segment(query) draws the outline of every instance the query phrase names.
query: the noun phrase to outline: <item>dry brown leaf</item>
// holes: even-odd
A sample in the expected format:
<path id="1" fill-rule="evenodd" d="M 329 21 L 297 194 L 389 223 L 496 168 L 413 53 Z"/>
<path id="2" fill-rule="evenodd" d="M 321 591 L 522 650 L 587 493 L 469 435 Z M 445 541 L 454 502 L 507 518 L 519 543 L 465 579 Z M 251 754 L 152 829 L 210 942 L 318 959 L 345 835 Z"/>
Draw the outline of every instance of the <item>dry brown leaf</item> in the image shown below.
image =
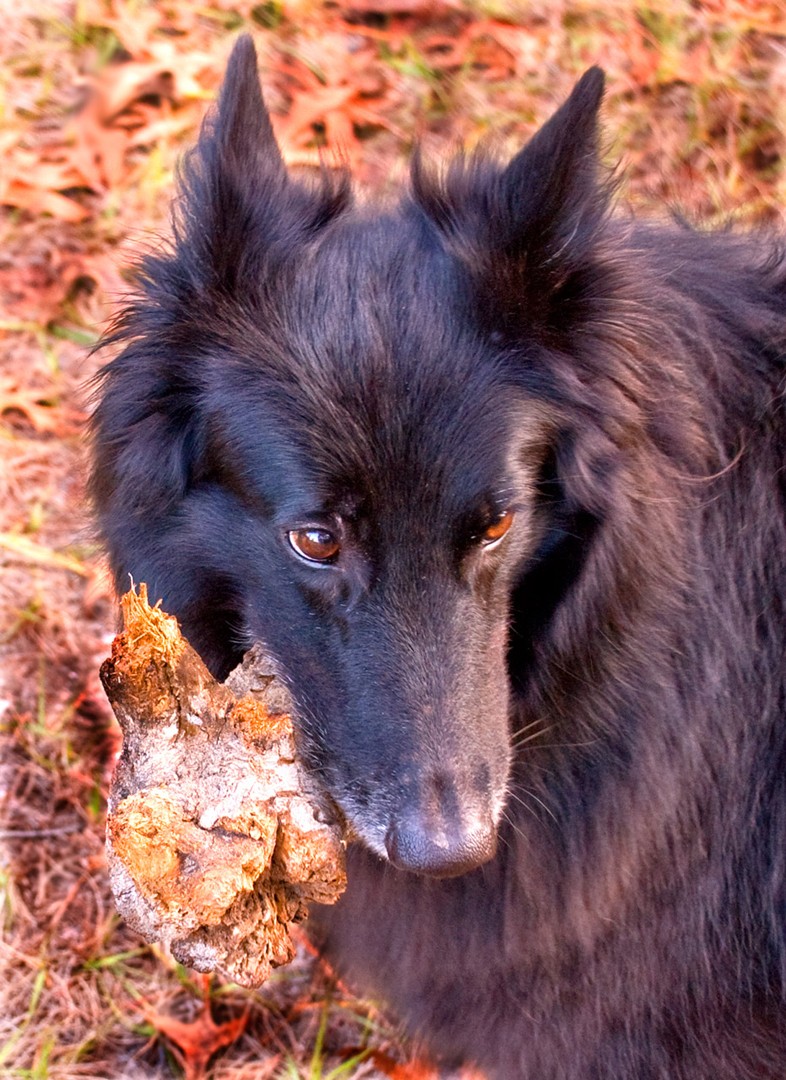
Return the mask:
<path id="1" fill-rule="evenodd" d="M 107 124 L 141 97 L 154 95 L 164 98 L 172 98 L 174 94 L 174 81 L 166 63 L 130 61 L 122 64 L 114 65 L 106 70 L 97 88 L 101 119 Z"/>
<path id="2" fill-rule="evenodd" d="M 371 1059 L 376 1069 L 391 1080 L 439 1080 L 440 1072 L 432 1066 L 427 1063 L 414 1060 L 404 1063 L 398 1062 L 385 1053 L 377 1050 L 372 1052 Z"/>
<path id="3" fill-rule="evenodd" d="M 27 184 L 19 179 L 12 179 L 0 194 L 0 202 L 34 214 L 49 214 L 56 219 L 71 223 L 79 223 L 90 217 L 90 211 L 80 204 L 58 192 Z"/>
<path id="4" fill-rule="evenodd" d="M 371 1060 L 377 1069 L 391 1080 L 440 1080 L 444 1073 L 427 1062 L 414 1059 L 403 1063 L 397 1062 L 381 1051 L 374 1051 L 371 1055 Z M 486 1080 L 484 1074 L 473 1068 L 463 1067 L 455 1076 L 455 1080 Z"/>
<path id="5" fill-rule="evenodd" d="M 79 251 L 69 251 L 53 246 L 4 258 L 0 264 L 0 305 L 5 312 L 22 320 L 45 325 L 56 316 L 60 307 L 69 295 L 76 281 L 83 277 L 98 281 L 108 279 L 105 267 L 107 257 L 89 259 Z M 17 389 L 17 382 L 0 382 L 0 394 Z"/>
<path id="6" fill-rule="evenodd" d="M 81 178 L 67 157 L 67 149 L 61 146 L 47 148 L 45 157 L 35 152 L 18 148 L 6 165 L 5 178 L 14 180 L 43 189 L 60 190 L 80 186 Z"/>
<path id="7" fill-rule="evenodd" d="M 328 112 L 346 106 L 356 93 L 356 88 L 352 86 L 326 86 L 316 90 L 311 89 L 297 98 L 285 122 L 277 124 L 277 137 L 283 146 L 297 146 L 306 133 L 309 137 L 313 134 L 312 125 L 323 120 Z"/>
<path id="8" fill-rule="evenodd" d="M 450 70 L 469 63 L 486 69 L 486 77 L 496 79 L 508 78 L 515 73 L 517 65 L 516 42 L 517 35 L 514 28 L 507 24 L 491 19 L 470 22 L 456 37 L 436 34 L 426 38 L 425 47 L 431 65 L 440 70 Z"/>
<path id="9" fill-rule="evenodd" d="M 49 404 L 47 399 L 50 395 L 46 390 L 39 388 L 20 387 L 18 378 L 12 377 L 0 380 L 0 414 L 15 411 L 22 413 L 34 429 L 41 433 L 51 433 L 62 437 L 78 430 L 85 418 L 85 414 L 62 406 Z"/>
<path id="10" fill-rule="evenodd" d="M 111 65 L 104 70 L 82 112 L 63 128 L 61 139 L 34 151 L 20 145 L 16 133 L 4 132 L 0 138 L 0 151 L 6 158 L 4 175 L 0 180 L 0 202 L 37 214 L 47 213 L 63 221 L 77 223 L 90 217 L 90 210 L 67 195 L 70 188 L 86 188 L 98 193 L 118 188 L 129 181 L 126 153 L 130 146 L 138 146 L 192 126 L 193 117 L 175 119 L 166 111 L 172 98 L 196 100 L 205 94 L 198 77 L 206 68 L 217 65 L 217 60 L 201 52 L 179 57 L 172 42 L 160 41 L 149 44 L 150 59 Z M 143 107 L 139 99 L 149 95 L 161 97 L 161 108 Z M 162 122 L 159 130 L 154 125 L 156 118 Z"/>
<path id="11" fill-rule="evenodd" d="M 371 55 L 367 49 L 353 54 L 347 50 L 340 35 L 332 35 L 329 40 L 326 55 L 330 58 L 328 82 L 322 83 L 303 59 L 286 56 L 281 64 L 284 72 L 296 85 L 289 114 L 283 119 L 273 118 L 276 134 L 288 164 L 311 163 L 321 160 L 306 146 L 314 137 L 314 124 L 324 124 L 326 147 L 338 153 L 339 159 L 356 165 L 361 150 L 355 129 L 359 125 L 384 127 L 401 134 L 372 103 L 373 97 L 383 95 L 386 85 L 384 78 L 369 82 Z"/>
<path id="12" fill-rule="evenodd" d="M 90 214 L 88 209 L 61 193 L 66 190 L 85 186 L 83 178 L 67 157 L 67 149 L 61 146 L 49 147 L 40 154 L 15 144 L 9 152 L 4 163 L 4 173 L 0 180 L 0 203 L 16 207 L 36 214 L 47 213 L 63 221 L 76 222 L 85 220 Z"/>
<path id="13" fill-rule="evenodd" d="M 182 1064 L 186 1080 L 202 1080 L 207 1074 L 207 1068 L 211 1057 L 219 1050 L 236 1042 L 245 1029 L 249 1014 L 247 1009 L 240 1017 L 218 1024 L 214 1021 L 210 1009 L 210 1002 L 206 1000 L 200 1012 L 195 1019 L 189 1022 L 184 1022 L 160 1013 L 148 1006 L 143 1007 L 145 1018 L 169 1043 Z"/>
<path id="14" fill-rule="evenodd" d="M 173 113 L 167 102 L 161 110 L 154 110 L 146 106 L 137 105 L 136 109 L 141 116 L 147 115 L 149 119 L 140 126 L 129 131 L 129 139 L 128 146 L 133 147 L 139 147 L 153 144 L 161 140 L 177 139 L 186 132 L 195 127 L 197 120 L 196 114 L 189 110 L 180 110 L 177 114 Z"/>
<path id="15" fill-rule="evenodd" d="M 116 187 L 126 178 L 125 155 L 129 145 L 128 133 L 120 128 L 108 125 L 101 120 L 99 103 L 95 97 L 65 131 L 68 142 L 68 157 L 72 166 L 82 177 L 86 186 L 97 192 Z"/>

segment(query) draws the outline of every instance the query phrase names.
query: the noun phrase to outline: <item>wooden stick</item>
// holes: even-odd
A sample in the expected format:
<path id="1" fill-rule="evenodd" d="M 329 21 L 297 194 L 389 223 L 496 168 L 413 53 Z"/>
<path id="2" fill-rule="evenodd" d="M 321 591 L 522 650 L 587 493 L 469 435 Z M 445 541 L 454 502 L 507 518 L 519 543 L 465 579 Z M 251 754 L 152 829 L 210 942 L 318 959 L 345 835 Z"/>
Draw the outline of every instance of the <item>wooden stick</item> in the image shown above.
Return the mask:
<path id="1" fill-rule="evenodd" d="M 308 902 L 334 903 L 345 887 L 344 833 L 339 814 L 297 760 L 289 696 L 260 647 L 255 646 L 225 684 L 217 683 L 183 636 L 175 619 L 148 603 L 146 586 L 123 596 L 124 632 L 113 641 L 111 658 L 102 664 L 101 679 L 125 737 L 110 790 L 107 829 L 109 874 L 118 907 L 130 925 L 148 939 L 163 942 L 177 960 L 200 971 L 216 970 L 242 985 L 259 986 L 273 967 L 289 962 L 295 953 L 288 928 L 306 916 Z"/>

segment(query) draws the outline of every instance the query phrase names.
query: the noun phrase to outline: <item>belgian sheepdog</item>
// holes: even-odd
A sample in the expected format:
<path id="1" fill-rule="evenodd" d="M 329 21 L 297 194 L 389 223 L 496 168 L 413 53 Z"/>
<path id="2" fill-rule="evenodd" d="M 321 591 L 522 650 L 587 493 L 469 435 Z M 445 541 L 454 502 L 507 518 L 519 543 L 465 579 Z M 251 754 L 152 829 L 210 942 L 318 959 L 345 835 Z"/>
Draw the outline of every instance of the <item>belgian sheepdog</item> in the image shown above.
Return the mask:
<path id="1" fill-rule="evenodd" d="M 786 1076 L 786 679 L 783 630 L 786 605 L 786 259 L 767 239 L 644 223 L 610 212 L 613 185 L 597 158 L 602 72 L 591 68 L 553 117 L 508 164 L 468 153 L 440 171 L 415 158 L 406 191 L 389 207 L 354 202 L 348 178 L 327 173 L 312 185 L 287 175 L 260 94 L 254 49 L 248 38 L 237 43 L 218 104 L 183 167 L 172 243 L 141 262 L 138 293 L 115 327 L 123 351 L 104 369 L 94 427 L 93 499 L 118 582 L 147 581 L 217 674 L 226 675 L 253 640 L 263 640 L 297 700 L 301 750 L 351 824 L 348 892 L 334 909 L 314 912 L 315 935 L 354 985 L 382 999 L 446 1069 L 474 1061 L 494 1080 L 737 1080 Z"/>

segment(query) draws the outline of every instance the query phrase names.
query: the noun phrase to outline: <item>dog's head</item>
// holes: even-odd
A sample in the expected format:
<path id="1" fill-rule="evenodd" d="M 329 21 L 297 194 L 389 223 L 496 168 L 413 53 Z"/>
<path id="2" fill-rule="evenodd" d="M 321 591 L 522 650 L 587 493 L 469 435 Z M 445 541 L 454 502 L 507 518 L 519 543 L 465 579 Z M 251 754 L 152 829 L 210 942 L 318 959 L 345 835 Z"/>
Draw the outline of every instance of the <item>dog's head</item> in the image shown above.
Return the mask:
<path id="1" fill-rule="evenodd" d="M 603 87 L 599 71 L 589 71 L 560 111 L 507 167 L 471 158 L 434 178 L 416 161 L 411 189 L 399 206 L 379 214 L 353 205 L 346 178 L 328 175 L 313 187 L 288 177 L 262 101 L 253 46 L 244 38 L 233 53 L 220 101 L 184 166 L 173 249 L 143 261 L 141 298 L 128 310 L 117 332 L 126 349 L 107 369 L 97 415 L 93 489 L 119 580 L 146 580 L 215 669 L 224 675 L 254 639 L 264 641 L 299 705 L 301 747 L 366 845 L 401 868 L 439 876 L 463 872 L 492 857 L 509 769 L 510 656 L 521 678 L 527 643 L 510 639 L 510 622 L 521 617 L 530 637 L 574 572 L 568 558 L 551 587 L 513 606 L 526 574 L 576 525 L 554 522 L 570 498 L 593 521 L 591 471 L 573 454 L 568 487 L 557 477 L 567 442 L 559 428 L 553 356 L 564 350 L 584 312 L 596 272 L 591 252 L 607 203 L 597 179 L 596 115 Z"/>

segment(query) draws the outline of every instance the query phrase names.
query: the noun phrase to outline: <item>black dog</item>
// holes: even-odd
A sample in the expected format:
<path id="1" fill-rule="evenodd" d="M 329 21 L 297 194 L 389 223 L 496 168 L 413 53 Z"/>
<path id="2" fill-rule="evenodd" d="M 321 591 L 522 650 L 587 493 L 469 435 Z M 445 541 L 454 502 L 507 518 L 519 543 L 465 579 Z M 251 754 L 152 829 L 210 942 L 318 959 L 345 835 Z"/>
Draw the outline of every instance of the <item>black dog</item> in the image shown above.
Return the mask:
<path id="1" fill-rule="evenodd" d="M 590 69 L 555 116 L 505 168 L 477 155 L 459 159 L 437 177 L 415 160 L 410 188 L 396 208 L 377 212 L 353 205 L 345 176 L 309 187 L 287 177 L 261 100 L 253 46 L 244 38 L 234 51 L 219 104 L 185 165 L 173 248 L 143 261 L 140 292 L 114 335 L 126 348 L 106 369 L 95 424 L 94 499 L 119 582 L 147 581 L 218 674 L 226 675 L 253 639 L 265 641 L 300 706 L 300 744 L 360 838 L 350 849 L 349 892 L 320 922 L 323 944 L 356 984 L 383 997 L 446 1066 L 474 1060 L 497 1080 L 735 1080 L 786 1076 L 786 694 L 783 623 L 786 611 L 785 260 L 764 241 L 624 222 L 609 215 L 610 185 L 597 163 L 597 118 L 603 75 Z"/>

